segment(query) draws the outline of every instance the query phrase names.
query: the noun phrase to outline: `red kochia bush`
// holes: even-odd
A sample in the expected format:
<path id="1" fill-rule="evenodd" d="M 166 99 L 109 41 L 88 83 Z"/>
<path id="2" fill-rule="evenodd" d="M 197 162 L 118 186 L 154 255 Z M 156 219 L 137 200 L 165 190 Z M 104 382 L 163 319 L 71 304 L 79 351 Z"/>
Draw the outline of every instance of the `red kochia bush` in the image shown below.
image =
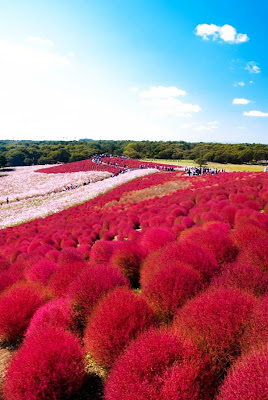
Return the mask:
<path id="1" fill-rule="evenodd" d="M 21 274 L 18 272 L 14 270 L 6 270 L 0 273 L 0 293 L 7 288 L 12 285 L 18 280 L 21 278 Z"/>
<path id="2" fill-rule="evenodd" d="M 60 252 L 57 250 L 52 250 L 47 253 L 46 254 L 46 258 L 47 258 L 52 261 L 56 263 L 57 263 L 58 259 L 60 255 Z"/>
<path id="3" fill-rule="evenodd" d="M 71 248 L 67 248 L 60 252 L 60 254 L 58 258 L 58 264 L 61 266 L 63 266 L 67 264 L 76 262 L 84 260 L 82 255 L 81 255 L 77 249 Z"/>
<path id="4" fill-rule="evenodd" d="M 189 343 L 184 343 L 174 336 L 167 332 L 154 330 L 147 332 L 134 341 L 117 361 L 114 366 L 109 376 L 105 386 L 105 400 L 179 400 L 207 400 L 213 398 L 213 378 L 207 358 L 201 355 L 198 349 L 193 345 Z"/>
<path id="5" fill-rule="evenodd" d="M 42 332 L 45 328 L 49 327 L 62 328 L 65 330 L 70 329 L 74 329 L 75 327 L 74 318 L 75 320 L 75 313 L 69 300 L 64 298 L 58 298 L 50 301 L 44 305 L 39 308 L 34 314 L 32 318 L 29 326 L 24 337 L 28 338 L 33 335 L 37 335 Z"/>
<path id="6" fill-rule="evenodd" d="M 128 242 L 124 242 L 118 243 L 110 259 L 110 263 L 114 266 L 118 268 L 126 278 L 128 278 L 134 287 L 137 287 L 139 279 L 140 265 L 145 256 L 145 254 L 141 247 L 135 243 L 127 241 Z"/>
<path id="7" fill-rule="evenodd" d="M 250 319 L 242 338 L 242 347 L 243 351 L 255 350 L 261 348 L 267 344 L 268 342 L 268 294 L 262 299 L 260 299 L 254 308 Z"/>
<path id="8" fill-rule="evenodd" d="M 241 353 L 240 343 L 242 335 L 250 317 L 253 307 L 256 302 L 255 298 L 236 289 L 220 288 L 217 290 L 212 290 L 205 292 L 186 303 L 178 312 L 174 322 L 174 328 L 176 332 L 190 338 L 204 351 L 208 352 L 216 366 L 220 371 L 235 360 Z"/>
<path id="9" fill-rule="evenodd" d="M 167 243 L 175 240 L 176 238 L 174 234 L 168 229 L 166 228 L 157 227 L 153 228 L 150 228 L 146 229 L 142 235 L 141 241 L 140 242 L 141 244 L 148 253 L 157 249 L 163 246 Z"/>
<path id="10" fill-rule="evenodd" d="M 11 341 L 15 341 L 21 338 L 28 326 L 33 315 L 38 308 L 48 300 L 48 293 L 39 287 L 33 284 L 22 283 L 18 283 L 2 292 L 0 299 L 0 337 L 5 340 Z"/>
<path id="11" fill-rule="evenodd" d="M 157 252 L 150 254 L 146 259 L 142 266 L 141 273 L 141 284 L 145 285 L 152 275 L 160 268 L 164 266 L 175 265 L 173 264 L 182 263 L 189 264 L 200 273 L 205 281 L 209 280 L 219 268 L 218 264 L 215 257 L 211 256 L 207 250 L 203 249 L 192 241 L 185 240 L 177 243 L 177 241 L 169 243 Z"/>
<path id="12" fill-rule="evenodd" d="M 249 354 L 238 361 L 229 372 L 222 386 L 217 400 L 240 400 L 245 399 L 264 400 L 268 398 L 268 388 L 267 384 L 268 368 L 268 345 L 266 348 L 260 351 Z"/>
<path id="13" fill-rule="evenodd" d="M 89 265 L 83 258 L 83 256 L 76 251 L 74 255 L 73 252 L 66 249 L 62 251 L 62 253 L 59 257 L 58 261 L 59 265 L 51 277 L 48 283 L 49 287 L 54 291 L 55 295 L 61 297 L 66 293 L 69 286 L 74 280 L 82 271 L 84 269 Z"/>
<path id="14" fill-rule="evenodd" d="M 49 400 L 67 399 L 81 387 L 84 377 L 83 352 L 78 339 L 70 333 L 62 330 L 48 327 L 38 335 L 34 335 L 24 343 L 12 360 L 7 372 L 4 388 L 4 395 L 6 400 L 20 400 L 24 399 L 31 400 Z"/>
<path id="15" fill-rule="evenodd" d="M 150 279 L 156 271 L 160 268 L 159 259 L 161 253 L 161 249 L 158 250 L 150 253 L 149 254 L 144 260 L 141 266 L 140 275 L 140 280 L 141 286 L 144 286 Z"/>
<path id="16" fill-rule="evenodd" d="M 112 254 L 117 243 L 115 242 L 108 241 L 104 240 L 97 240 L 93 246 L 92 245 L 90 256 L 90 262 L 92 265 L 99 264 L 108 263 L 109 260 Z"/>
<path id="17" fill-rule="evenodd" d="M 249 243 L 247 245 L 239 255 L 238 260 L 242 263 L 247 263 L 253 266 L 257 266 L 264 270 L 264 271 L 268 272 L 268 236 L 266 237 L 260 237 L 256 238 Z"/>
<path id="18" fill-rule="evenodd" d="M 259 267 L 235 262 L 236 263 L 227 264 L 222 268 L 221 273 L 212 280 L 211 285 L 217 287 L 221 286 L 224 287 L 235 288 L 239 288 L 252 294 L 256 296 L 263 296 L 268 290 L 268 274 L 263 271 Z"/>
<path id="19" fill-rule="evenodd" d="M 244 224 L 239 226 L 235 228 L 231 235 L 236 245 L 239 249 L 243 249 L 247 247 L 248 243 L 249 244 L 260 237 L 263 238 L 268 237 L 268 234 L 266 230 L 255 224 L 252 224 L 250 220 L 246 220 Z"/>
<path id="20" fill-rule="evenodd" d="M 98 304 L 88 322 L 85 333 L 84 339 L 86 351 L 90 353 L 99 364 L 107 366 L 111 366 L 127 344 L 141 332 L 150 327 L 154 322 L 154 314 L 145 301 L 139 295 L 128 289 L 124 288 L 117 288 L 109 294 Z"/>
<path id="21" fill-rule="evenodd" d="M 70 286 L 68 290 L 68 295 L 75 304 L 81 308 L 86 317 L 91 314 L 92 308 L 96 305 L 100 298 L 110 290 L 115 288 L 117 286 L 129 286 L 128 280 L 122 275 L 118 269 L 110 266 L 101 265 L 96 267 L 89 267 L 84 270 L 74 281 Z"/>
<path id="22" fill-rule="evenodd" d="M 10 263 L 4 258 L 0 256 L 0 274 L 2 271 L 6 271 L 10 266 Z"/>
<path id="23" fill-rule="evenodd" d="M 178 307 L 180 307 L 186 300 L 194 295 L 202 286 L 202 279 L 200 274 L 189 265 L 177 262 L 173 265 L 169 265 L 161 268 L 157 271 L 142 289 L 142 294 L 144 295 L 148 302 L 154 310 L 161 318 L 166 319 L 172 318 Z"/>
<path id="24" fill-rule="evenodd" d="M 35 263 L 31 268 L 27 269 L 26 273 L 25 274 L 27 279 L 33 281 L 37 281 L 43 284 L 45 284 L 49 278 L 57 268 L 58 266 L 56 263 L 48 259 L 42 258 L 39 262 Z"/>
<path id="25" fill-rule="evenodd" d="M 237 249 L 233 242 L 225 230 L 225 224 L 221 223 L 215 224 L 211 224 L 205 227 L 205 229 L 199 228 L 193 228 L 186 231 L 181 234 L 181 240 L 189 240 L 197 244 L 204 249 L 208 250 L 217 260 L 220 263 L 227 262 L 231 262 L 235 261 L 237 254 Z"/>

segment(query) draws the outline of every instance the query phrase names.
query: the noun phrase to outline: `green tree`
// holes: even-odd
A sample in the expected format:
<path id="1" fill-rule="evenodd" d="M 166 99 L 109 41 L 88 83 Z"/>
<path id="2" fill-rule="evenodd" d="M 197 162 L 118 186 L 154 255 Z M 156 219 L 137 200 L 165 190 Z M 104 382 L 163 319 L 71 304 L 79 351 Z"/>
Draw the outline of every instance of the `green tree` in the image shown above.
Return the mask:
<path id="1" fill-rule="evenodd" d="M 0 155 L 0 168 L 2 168 L 6 166 L 7 164 L 7 160 L 5 156 L 6 155 Z"/>
<path id="2" fill-rule="evenodd" d="M 22 166 L 24 165 L 25 153 L 20 150 L 12 149 L 14 150 L 9 151 L 7 157 L 8 164 L 11 166 Z"/>

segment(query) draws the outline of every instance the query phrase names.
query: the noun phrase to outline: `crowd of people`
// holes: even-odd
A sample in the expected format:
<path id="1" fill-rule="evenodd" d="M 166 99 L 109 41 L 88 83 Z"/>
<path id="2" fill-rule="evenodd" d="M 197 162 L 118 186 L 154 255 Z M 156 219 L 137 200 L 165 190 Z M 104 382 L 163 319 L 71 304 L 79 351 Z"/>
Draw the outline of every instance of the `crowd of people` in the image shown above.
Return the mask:
<path id="1" fill-rule="evenodd" d="M 209 175 L 213 175 L 224 172 L 226 171 L 224 169 L 220 169 L 214 168 L 216 169 L 204 167 L 186 167 L 185 170 L 185 174 L 189 176 Z"/>
<path id="2" fill-rule="evenodd" d="M 92 162 L 100 164 L 107 165 L 115 167 L 119 169 L 119 171 L 116 175 L 129 171 L 131 169 L 131 166 L 127 165 L 127 163 L 121 164 L 114 160 L 108 161 L 107 158 L 114 158 L 113 154 L 108 155 L 104 154 L 99 154 L 101 155 L 94 155 L 92 158 Z M 175 171 L 175 167 L 171 166 L 160 165 L 151 163 L 142 163 L 136 168 L 141 169 L 154 168 L 163 171 Z M 128 160 L 128 157 L 122 155 L 120 156 L 116 156 L 117 159 Z M 103 159 L 104 158 L 107 160 L 103 161 Z M 134 160 L 129 160 L 131 161 L 133 162 Z M 137 169 L 133 167 L 132 168 L 133 169 Z M 136 159 L 135 161 L 138 162 Z"/>

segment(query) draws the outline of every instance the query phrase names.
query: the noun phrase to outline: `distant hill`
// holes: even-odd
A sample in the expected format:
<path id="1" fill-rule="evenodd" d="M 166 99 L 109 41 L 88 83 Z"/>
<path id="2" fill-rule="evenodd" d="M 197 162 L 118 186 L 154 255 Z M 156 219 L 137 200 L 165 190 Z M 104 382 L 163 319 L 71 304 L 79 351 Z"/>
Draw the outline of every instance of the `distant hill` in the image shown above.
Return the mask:
<path id="1" fill-rule="evenodd" d="M 179 160 L 183 159 L 192 160 L 202 160 L 202 162 L 229 163 L 235 164 L 252 163 L 258 163 L 264 160 L 268 160 L 268 145 L 255 143 L 251 144 L 247 143 L 234 144 L 226 143 L 209 143 L 199 142 L 195 143 L 182 141 L 141 141 L 119 140 L 115 141 L 109 140 L 94 140 L 89 138 L 85 138 L 77 141 L 14 141 L 6 140 L 0 141 L 0 167 L 40 164 L 44 164 L 67 163 L 89 159 L 96 154 L 106 154 L 115 156 L 119 156 L 123 155 L 129 158 L 136 159 L 150 159 Z"/>

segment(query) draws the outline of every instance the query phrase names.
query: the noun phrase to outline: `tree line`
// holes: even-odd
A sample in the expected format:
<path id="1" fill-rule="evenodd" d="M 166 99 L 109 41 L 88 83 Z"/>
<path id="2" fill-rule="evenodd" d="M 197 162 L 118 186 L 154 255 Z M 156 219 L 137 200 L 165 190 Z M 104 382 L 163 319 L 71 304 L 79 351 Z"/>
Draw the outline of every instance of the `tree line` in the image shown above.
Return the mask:
<path id="1" fill-rule="evenodd" d="M 45 165 L 43 164 L 65 163 L 77 161 L 90 158 L 93 154 L 111 154 L 114 156 L 124 155 L 130 158 L 141 159 L 149 158 L 154 159 L 171 159 L 176 160 L 185 159 L 194 160 L 200 163 L 210 162 L 242 164 L 243 163 L 257 163 L 268 160 L 268 145 L 260 144 L 250 144 L 246 143 L 238 144 L 205 143 L 202 142 L 196 143 L 181 141 L 128 141 L 118 140 L 114 141 L 110 140 L 95 140 L 85 139 L 77 141 L 10 141 L 8 140 L 0 141 L 0 167 L 10 166 Z"/>

